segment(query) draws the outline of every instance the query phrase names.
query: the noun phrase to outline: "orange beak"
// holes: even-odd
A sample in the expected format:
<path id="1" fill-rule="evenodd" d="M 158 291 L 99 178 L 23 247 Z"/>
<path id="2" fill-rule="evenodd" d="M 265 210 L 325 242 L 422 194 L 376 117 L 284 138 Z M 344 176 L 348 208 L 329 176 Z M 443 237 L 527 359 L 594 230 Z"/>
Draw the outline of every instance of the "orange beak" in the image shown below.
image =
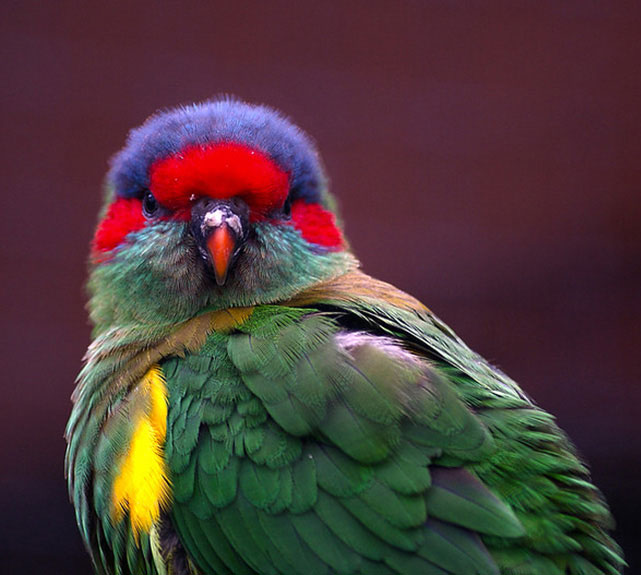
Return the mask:
<path id="1" fill-rule="evenodd" d="M 210 254 L 214 270 L 215 278 L 218 285 L 222 285 L 225 283 L 232 258 L 233 257 L 237 242 L 236 236 L 227 223 L 223 222 L 217 227 L 213 231 L 207 242 L 207 247 Z"/>

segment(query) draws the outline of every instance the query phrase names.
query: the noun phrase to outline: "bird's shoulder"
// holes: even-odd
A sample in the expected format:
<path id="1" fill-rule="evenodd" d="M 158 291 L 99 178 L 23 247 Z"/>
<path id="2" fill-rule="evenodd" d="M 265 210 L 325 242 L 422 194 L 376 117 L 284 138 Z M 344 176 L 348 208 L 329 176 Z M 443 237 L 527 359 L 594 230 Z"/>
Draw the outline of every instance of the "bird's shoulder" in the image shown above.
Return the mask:
<path id="1" fill-rule="evenodd" d="M 200 350 L 162 362 L 168 389 L 169 409 L 165 452 L 173 489 L 172 520 L 186 549 L 207 569 L 268 573 L 274 564 L 287 573 L 357 572 L 371 563 L 382 573 L 408 573 L 423 569 L 447 569 L 452 573 L 495 573 L 495 565 L 476 533 L 511 538 L 522 535 L 522 526 L 509 508 L 464 467 L 483 458 L 495 448 L 489 432 L 436 367 L 389 334 L 353 328 L 345 311 L 308 304 L 287 303 L 257 307 L 231 330 L 211 333 Z"/>
<path id="2" fill-rule="evenodd" d="M 395 336 L 407 346 L 412 346 L 414 352 L 431 360 L 446 368 L 452 368 L 464 374 L 491 394 L 520 400 L 530 403 L 529 399 L 515 382 L 499 369 L 468 347 L 456 333 L 430 309 L 413 296 L 390 284 L 372 277 L 359 270 L 353 270 L 348 273 L 318 284 L 298 294 L 286 303 L 290 305 L 313 306 L 343 312 L 353 326 L 355 321 L 365 329 L 377 334 Z"/>

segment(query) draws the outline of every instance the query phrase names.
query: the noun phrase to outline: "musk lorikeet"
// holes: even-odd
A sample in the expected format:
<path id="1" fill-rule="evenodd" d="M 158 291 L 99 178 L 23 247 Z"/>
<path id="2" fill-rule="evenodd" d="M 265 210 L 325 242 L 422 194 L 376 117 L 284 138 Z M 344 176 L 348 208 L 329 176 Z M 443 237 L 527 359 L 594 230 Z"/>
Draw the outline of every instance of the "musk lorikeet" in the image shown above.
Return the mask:
<path id="1" fill-rule="evenodd" d="M 92 245 L 89 307 L 94 333 L 73 398 L 74 405 L 67 429 L 66 474 L 81 534 L 99 574 L 423 575 L 554 574 L 592 575 L 621 573 L 622 554 L 608 534 L 613 519 L 570 442 L 549 414 L 537 407 L 513 381 L 467 347 L 444 323 L 410 295 L 362 273 L 337 224 L 334 204 L 316 149 L 304 133 L 272 109 L 224 99 L 159 113 L 131 132 L 124 149 L 114 157 L 108 177 L 105 207 Z"/>

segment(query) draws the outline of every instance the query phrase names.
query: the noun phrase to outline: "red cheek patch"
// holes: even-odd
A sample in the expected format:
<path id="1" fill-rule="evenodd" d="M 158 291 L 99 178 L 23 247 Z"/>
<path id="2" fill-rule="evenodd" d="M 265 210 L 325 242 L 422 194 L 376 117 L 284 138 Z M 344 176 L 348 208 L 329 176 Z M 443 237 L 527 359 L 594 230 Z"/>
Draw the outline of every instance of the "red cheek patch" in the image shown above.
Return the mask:
<path id="1" fill-rule="evenodd" d="M 295 228 L 299 230 L 306 241 L 325 247 L 333 251 L 337 251 L 344 247 L 344 239 L 341 232 L 336 225 L 334 214 L 323 208 L 318 204 L 309 204 L 302 200 L 298 200 L 292 204 L 292 208 L 291 221 Z"/>
<path id="2" fill-rule="evenodd" d="M 189 147 L 169 157 L 155 162 L 150 170 L 150 189 L 159 203 L 172 210 L 188 209 L 195 198 L 206 196 L 218 199 L 226 199 L 237 196 L 243 199 L 249 206 L 252 219 L 261 219 L 270 212 L 281 207 L 284 203 L 288 193 L 289 177 L 281 168 L 264 153 L 236 143 L 219 143 L 214 145 Z"/>
<path id="3" fill-rule="evenodd" d="M 98 226 L 93 239 L 93 250 L 97 252 L 104 252 L 112 250 L 120 244 L 128 233 L 141 229 L 145 226 L 146 221 L 142 213 L 142 202 L 138 199 L 117 198 L 109 207 L 105 216 Z"/>

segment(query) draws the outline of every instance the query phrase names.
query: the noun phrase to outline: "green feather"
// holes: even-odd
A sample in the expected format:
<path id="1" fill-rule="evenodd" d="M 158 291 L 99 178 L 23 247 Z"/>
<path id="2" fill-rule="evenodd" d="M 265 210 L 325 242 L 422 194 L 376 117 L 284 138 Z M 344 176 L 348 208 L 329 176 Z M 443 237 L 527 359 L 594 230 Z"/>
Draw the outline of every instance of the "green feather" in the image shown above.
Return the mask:
<path id="1" fill-rule="evenodd" d="M 326 525 L 319 518 L 312 510 L 305 513 L 292 515 L 291 520 L 296 531 L 301 538 L 317 556 L 333 570 L 339 573 L 350 574 L 356 572 L 360 563 L 360 557 L 332 533 Z"/>
<path id="2" fill-rule="evenodd" d="M 371 531 L 361 524 L 340 505 L 335 498 L 321 491 L 315 508 L 317 515 L 342 542 L 362 556 L 380 562 L 384 557 L 386 548 L 384 541 L 375 536 Z"/>
<path id="3" fill-rule="evenodd" d="M 262 509 L 269 507 L 277 499 L 280 489 L 280 474 L 278 470 L 254 464 L 246 459 L 241 466 L 239 476 L 240 484 L 244 497 L 253 505 Z"/>
<path id="4" fill-rule="evenodd" d="M 199 462 L 198 483 L 207 500 L 202 503 L 212 509 L 226 506 L 235 498 L 237 491 L 239 482 L 241 462 L 238 457 L 230 457 L 227 465 L 219 471 L 209 474 Z M 201 456 L 199 460 L 206 460 L 206 456 Z M 222 445 L 217 447 L 221 450 L 224 449 Z"/>
<path id="5" fill-rule="evenodd" d="M 419 550 L 418 555 L 443 568 L 450 572 L 459 574 L 472 573 L 482 575 L 498 575 L 499 569 L 476 533 L 431 518 L 425 525 L 425 538 Z"/>
<path id="6" fill-rule="evenodd" d="M 486 488 L 483 484 L 464 469 L 454 469 L 433 467 L 431 471 L 432 479 L 432 485 L 426 496 L 427 511 L 429 515 L 447 521 L 484 533 L 506 537 L 518 537 L 525 534 L 524 528 L 509 507 L 502 502 Z"/>
<path id="7" fill-rule="evenodd" d="M 386 521 L 395 526 L 402 528 L 409 528 L 416 527 L 425 522 L 427 515 L 425 501 L 423 494 L 411 495 L 406 495 L 396 492 L 379 482 L 374 482 L 370 487 L 359 495 L 360 500 L 372 510 L 383 517 Z"/>
<path id="8" fill-rule="evenodd" d="M 329 445 L 317 444 L 309 447 L 308 452 L 315 464 L 317 472 L 319 486 L 329 494 L 340 497 L 346 497 L 355 495 L 370 487 L 374 476 L 374 470 L 370 467 L 362 464 L 351 458 L 339 450 Z"/>
<path id="9" fill-rule="evenodd" d="M 430 575 L 452 575 L 450 573 L 424 558 L 414 554 L 403 553 L 397 551 L 386 559 L 386 563 L 392 567 L 400 575 Z"/>
<path id="10" fill-rule="evenodd" d="M 292 465 L 292 477 L 293 483 L 292 502 L 290 508 L 291 513 L 301 513 L 305 512 L 315 504 L 318 493 L 316 467 L 312 457 L 308 454 L 303 453 L 301 459 Z"/>
<path id="11" fill-rule="evenodd" d="M 379 537 L 381 540 L 394 547 L 408 551 L 416 551 L 419 543 L 422 539 L 422 535 L 415 530 L 409 530 L 394 525 L 389 522 L 380 514 L 375 511 L 360 498 L 346 500 L 340 499 L 338 500 L 345 509 L 366 528 Z"/>
<path id="12" fill-rule="evenodd" d="M 289 516 L 281 514 L 258 513 L 258 520 L 264 532 L 272 545 L 276 555 L 280 555 L 287 564 L 292 566 L 291 571 L 283 571 L 283 573 L 290 572 L 294 575 L 329 575 L 329 566 L 319 558 L 299 536 Z"/>

